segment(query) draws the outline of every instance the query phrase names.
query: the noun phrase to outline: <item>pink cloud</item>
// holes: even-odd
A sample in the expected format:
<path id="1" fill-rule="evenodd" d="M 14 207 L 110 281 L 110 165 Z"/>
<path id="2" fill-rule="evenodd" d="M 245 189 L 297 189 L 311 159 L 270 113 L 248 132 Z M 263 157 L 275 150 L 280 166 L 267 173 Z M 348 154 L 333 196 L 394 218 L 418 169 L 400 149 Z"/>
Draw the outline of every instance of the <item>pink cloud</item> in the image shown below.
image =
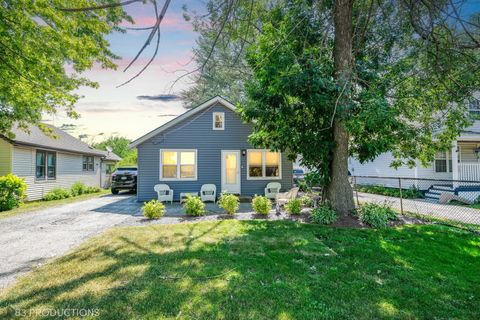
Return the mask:
<path id="1" fill-rule="evenodd" d="M 167 14 L 162 21 L 160 27 L 161 29 L 165 28 L 178 30 L 193 31 L 191 23 L 184 21 L 183 17 L 177 14 L 169 15 Z M 148 27 L 152 26 L 156 23 L 156 19 L 153 13 L 152 15 L 148 16 L 141 16 L 133 17 L 135 22 L 134 24 L 125 21 L 121 23 L 121 26 L 126 27 Z"/>

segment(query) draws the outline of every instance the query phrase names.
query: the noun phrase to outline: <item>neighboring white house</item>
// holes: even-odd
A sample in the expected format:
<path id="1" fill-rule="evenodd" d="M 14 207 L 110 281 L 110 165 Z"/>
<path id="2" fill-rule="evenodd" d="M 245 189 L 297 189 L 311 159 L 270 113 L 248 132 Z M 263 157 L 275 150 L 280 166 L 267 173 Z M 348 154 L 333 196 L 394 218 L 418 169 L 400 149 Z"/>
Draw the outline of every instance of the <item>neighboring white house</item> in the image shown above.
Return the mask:
<path id="1" fill-rule="evenodd" d="M 0 175 L 11 173 L 24 179 L 27 184 L 27 201 L 40 199 L 53 188 L 60 187 L 69 188 L 72 184 L 78 181 L 90 186 L 108 187 L 109 175 L 108 171 L 120 158 L 114 154 L 92 148 L 85 143 L 54 126 L 46 125 L 53 130 L 53 136 L 48 136 L 36 126 L 30 126 L 27 133 L 15 126 L 12 130 L 16 137 L 11 139 L 0 135 Z"/>
<path id="2" fill-rule="evenodd" d="M 373 161 L 362 164 L 358 161 L 352 158 L 349 159 L 349 169 L 352 175 L 356 176 L 385 177 L 385 179 L 359 178 L 357 179 L 359 184 L 379 184 L 394 187 L 398 187 L 398 180 L 386 178 L 393 177 L 411 178 L 410 184 L 415 186 L 422 190 L 428 190 L 426 197 L 438 199 L 440 192 L 447 191 L 473 199 L 480 196 L 480 121 L 476 120 L 472 126 L 464 129 L 459 137 L 453 143 L 451 149 L 446 152 L 438 152 L 432 164 L 426 167 L 423 166 L 418 162 L 416 166 L 412 168 L 405 166 L 395 169 L 389 166 L 394 159 L 391 153 L 382 154 Z M 471 106 L 471 112 L 475 113 L 480 112 L 480 103 L 477 102 Z M 432 181 L 422 180 L 415 181 L 414 179 L 432 179 Z M 458 180 L 473 182 L 459 182 Z"/>

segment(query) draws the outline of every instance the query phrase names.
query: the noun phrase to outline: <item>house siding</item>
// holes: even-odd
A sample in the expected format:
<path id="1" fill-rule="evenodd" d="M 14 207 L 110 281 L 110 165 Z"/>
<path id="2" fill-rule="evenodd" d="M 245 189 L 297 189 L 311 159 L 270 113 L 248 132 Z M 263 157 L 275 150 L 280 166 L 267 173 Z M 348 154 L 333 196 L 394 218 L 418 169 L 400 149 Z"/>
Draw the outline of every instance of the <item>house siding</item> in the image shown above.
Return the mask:
<path id="1" fill-rule="evenodd" d="M 352 175 L 357 176 L 382 177 L 391 177 L 412 178 L 412 180 L 406 180 L 402 181 L 403 188 L 404 187 L 414 186 L 423 190 L 428 189 L 434 182 L 415 180 L 415 178 L 422 179 L 443 179 L 452 180 L 452 172 L 435 172 L 433 164 L 426 167 L 417 161 L 416 167 L 411 168 L 407 166 L 401 166 L 396 169 L 389 166 L 395 158 L 389 151 L 380 155 L 372 161 L 367 162 L 362 164 L 357 160 L 353 158 L 349 158 L 349 169 Z M 398 187 L 398 181 L 395 179 L 389 179 L 357 178 L 357 184 L 376 184 L 391 187 Z"/>
<path id="2" fill-rule="evenodd" d="M 57 164 L 56 180 L 40 181 L 35 181 L 35 159 L 36 149 L 27 147 L 13 146 L 13 164 L 12 173 L 24 179 L 27 184 L 27 201 L 39 200 L 47 193 L 54 188 L 60 187 L 69 188 L 74 183 L 78 181 L 90 186 L 100 186 L 100 157 L 94 157 L 95 166 L 94 171 L 87 172 L 82 170 L 82 165 L 83 155 L 79 154 L 66 153 L 62 152 L 57 152 L 56 164 Z"/>
<path id="3" fill-rule="evenodd" d="M 0 138 L 0 176 L 6 175 L 10 173 L 11 173 L 12 167 L 12 150 L 13 148 L 11 144 L 4 140 Z"/>
<path id="4" fill-rule="evenodd" d="M 243 122 L 236 113 L 220 104 L 216 104 L 198 113 L 193 115 L 163 132 L 138 145 L 138 173 L 137 200 L 146 201 L 157 197 L 153 189 L 155 184 L 162 183 L 168 184 L 174 191 L 174 199 L 178 201 L 180 192 L 198 192 L 203 184 L 212 183 L 217 186 L 217 192 L 221 192 L 221 150 L 236 150 L 255 149 L 247 140 L 252 130 L 252 126 Z M 197 149 L 197 181 L 160 181 L 159 177 L 160 163 L 160 149 Z M 264 194 L 264 188 L 268 182 L 277 181 L 282 184 L 282 191 L 292 188 L 292 164 L 282 152 L 282 178 L 274 180 L 247 180 L 247 171 L 246 156 L 241 155 L 241 196 L 251 196 L 255 194 Z M 212 112 L 225 112 L 225 130 L 212 130 Z"/>

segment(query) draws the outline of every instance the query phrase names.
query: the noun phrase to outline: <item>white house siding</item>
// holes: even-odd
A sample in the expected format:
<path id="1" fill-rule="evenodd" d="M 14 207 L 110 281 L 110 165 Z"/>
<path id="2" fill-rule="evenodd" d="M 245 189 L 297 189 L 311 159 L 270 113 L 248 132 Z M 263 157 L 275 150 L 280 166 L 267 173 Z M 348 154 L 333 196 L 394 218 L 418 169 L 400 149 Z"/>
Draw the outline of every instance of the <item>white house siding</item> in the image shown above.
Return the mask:
<path id="1" fill-rule="evenodd" d="M 102 163 L 101 176 L 101 180 L 102 188 L 110 188 L 111 184 L 111 173 L 107 174 L 107 169 L 108 165 L 112 165 L 115 166 L 116 164 L 116 162 L 112 161 L 105 161 Z"/>
<path id="2" fill-rule="evenodd" d="M 94 157 L 95 166 L 94 171 L 87 172 L 82 170 L 82 165 L 83 155 L 58 152 L 56 160 L 57 165 L 56 180 L 40 181 L 35 181 L 35 161 L 36 149 L 15 146 L 13 149 L 13 164 L 12 173 L 20 177 L 24 178 L 27 184 L 27 201 L 38 200 L 42 198 L 47 193 L 54 188 L 58 187 L 69 188 L 74 183 L 78 181 L 82 182 L 86 185 L 93 186 L 100 186 L 100 157 Z"/>
<path id="3" fill-rule="evenodd" d="M 396 169 L 389 166 L 394 159 L 393 155 L 390 153 L 385 153 L 378 156 L 375 160 L 362 164 L 358 160 L 351 158 L 349 160 L 349 169 L 352 175 L 357 176 L 388 177 L 412 178 L 410 181 L 406 179 L 402 181 L 402 187 L 416 186 L 418 188 L 424 190 L 428 189 L 432 184 L 442 184 L 442 182 L 415 180 L 413 178 L 424 179 L 443 179 L 452 180 L 452 172 L 441 173 L 435 172 L 433 165 L 426 167 L 417 162 L 417 166 L 412 168 L 406 166 L 402 166 Z M 398 180 L 394 179 L 384 179 L 362 178 L 357 178 L 357 184 L 375 184 L 393 187 L 398 187 Z M 444 184 L 449 184 L 446 180 Z"/>

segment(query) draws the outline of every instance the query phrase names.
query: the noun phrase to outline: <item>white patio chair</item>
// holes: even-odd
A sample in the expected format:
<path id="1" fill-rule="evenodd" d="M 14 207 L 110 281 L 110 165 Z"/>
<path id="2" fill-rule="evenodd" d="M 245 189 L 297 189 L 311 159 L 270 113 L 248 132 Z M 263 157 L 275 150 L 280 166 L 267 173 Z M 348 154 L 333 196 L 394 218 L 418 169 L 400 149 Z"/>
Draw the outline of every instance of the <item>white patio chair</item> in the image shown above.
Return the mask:
<path id="1" fill-rule="evenodd" d="M 291 189 L 287 192 L 283 193 L 277 193 L 275 200 L 276 202 L 276 209 L 277 213 L 280 212 L 280 207 L 284 205 L 290 201 L 291 200 L 296 198 L 298 194 L 300 188 L 296 187 Z"/>
<path id="2" fill-rule="evenodd" d="M 265 189 L 265 197 L 274 200 L 276 199 L 276 195 L 280 192 L 281 186 L 281 184 L 277 182 L 271 182 L 269 183 L 268 183 Z"/>
<path id="3" fill-rule="evenodd" d="M 213 201 L 215 204 L 216 200 L 216 185 L 212 184 L 205 184 L 201 186 L 200 195 L 201 199 L 203 202 L 208 201 Z"/>
<path id="4" fill-rule="evenodd" d="M 164 184 L 158 184 L 154 186 L 155 193 L 156 191 L 158 196 L 158 201 L 163 202 L 170 201 L 172 204 L 173 202 L 173 198 L 174 192 L 168 185 Z"/>

